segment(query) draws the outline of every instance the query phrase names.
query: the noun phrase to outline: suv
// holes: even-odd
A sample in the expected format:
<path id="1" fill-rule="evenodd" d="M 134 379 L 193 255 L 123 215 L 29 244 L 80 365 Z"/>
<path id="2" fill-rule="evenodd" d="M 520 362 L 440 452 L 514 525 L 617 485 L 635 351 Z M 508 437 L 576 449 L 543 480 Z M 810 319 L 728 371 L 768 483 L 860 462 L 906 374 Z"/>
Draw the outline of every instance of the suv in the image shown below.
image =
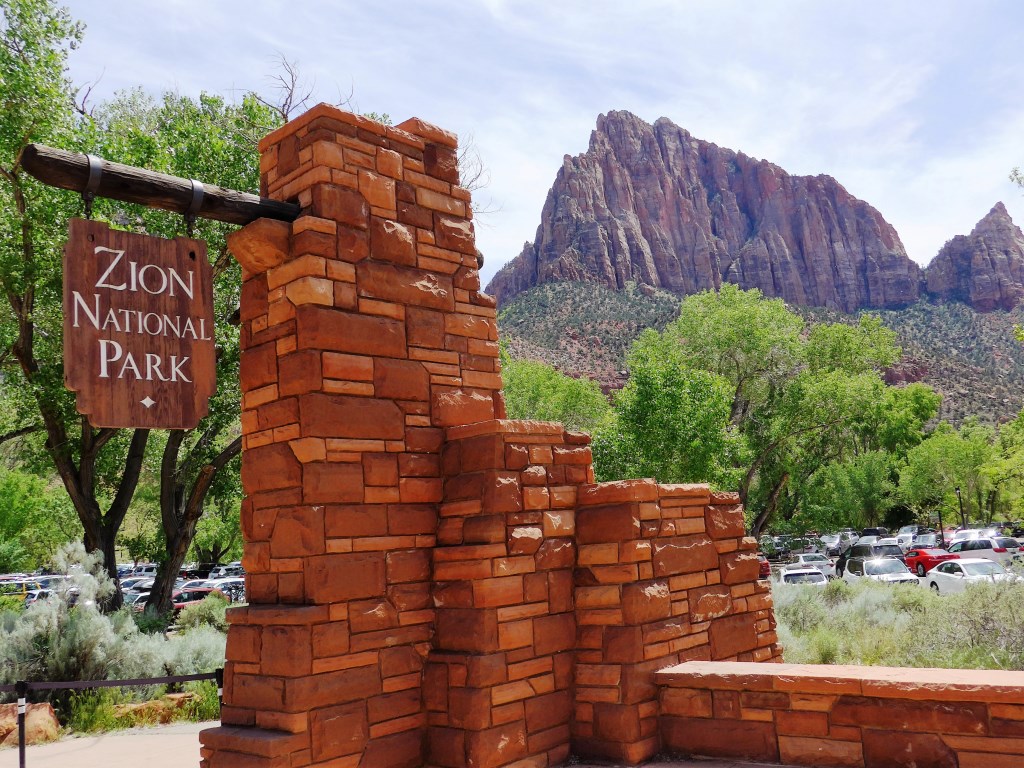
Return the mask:
<path id="1" fill-rule="evenodd" d="M 918 578 L 911 573 L 905 564 L 894 558 L 888 557 L 879 558 L 851 559 L 843 577 L 844 581 L 855 581 L 865 578 L 886 583 L 919 584 Z"/>
<path id="2" fill-rule="evenodd" d="M 1009 565 L 1012 561 L 1021 559 L 1019 542 L 1015 538 L 999 536 L 997 537 L 980 537 L 957 541 L 950 545 L 948 549 L 950 553 L 969 558 L 982 558 L 998 562 L 1005 566 Z"/>
<path id="3" fill-rule="evenodd" d="M 862 563 L 866 560 L 871 560 L 879 558 L 889 558 L 904 561 L 904 555 L 897 545 L 876 546 L 872 543 L 864 544 L 858 543 L 853 546 L 842 555 L 836 563 L 836 573 L 838 577 L 845 577 L 845 572 L 852 562 Z"/>

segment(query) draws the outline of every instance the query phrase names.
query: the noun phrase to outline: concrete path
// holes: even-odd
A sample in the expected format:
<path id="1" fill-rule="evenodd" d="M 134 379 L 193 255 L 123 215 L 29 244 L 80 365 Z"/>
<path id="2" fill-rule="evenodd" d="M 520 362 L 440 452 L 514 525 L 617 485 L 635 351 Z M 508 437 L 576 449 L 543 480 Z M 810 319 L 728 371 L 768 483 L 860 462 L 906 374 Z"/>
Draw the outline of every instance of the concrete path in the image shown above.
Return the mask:
<path id="1" fill-rule="evenodd" d="M 97 736 L 70 737 L 54 743 L 28 747 L 26 754 L 26 768 L 186 768 L 199 768 L 199 730 L 219 724 L 219 722 L 178 724 L 114 732 Z M 779 766 L 728 761 L 684 760 L 680 761 L 648 763 L 644 768 L 780 768 Z M 18 768 L 18 749 L 1 749 L 0 754 L 0 768 Z M 608 765 L 578 764 L 574 768 L 608 768 Z"/>
<path id="2" fill-rule="evenodd" d="M 214 723 L 189 723 L 125 730 L 94 736 L 70 737 L 57 742 L 27 747 L 26 752 L 26 768 L 157 768 L 199 768 L 199 730 L 220 724 Z M 0 768 L 18 768 L 18 749 L 0 749 Z"/>

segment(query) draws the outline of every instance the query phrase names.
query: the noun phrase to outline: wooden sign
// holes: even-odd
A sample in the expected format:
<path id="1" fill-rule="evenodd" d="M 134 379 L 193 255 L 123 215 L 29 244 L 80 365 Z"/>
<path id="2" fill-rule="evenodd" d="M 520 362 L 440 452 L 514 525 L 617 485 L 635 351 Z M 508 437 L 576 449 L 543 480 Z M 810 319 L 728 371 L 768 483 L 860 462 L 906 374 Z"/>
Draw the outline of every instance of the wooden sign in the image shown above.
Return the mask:
<path id="1" fill-rule="evenodd" d="M 114 230 L 102 222 L 72 219 L 63 258 L 64 362 L 66 386 L 77 393 L 77 408 L 94 427 L 192 429 L 208 411 L 208 400 L 216 388 L 212 275 L 204 241 L 180 237 L 173 240 Z"/>

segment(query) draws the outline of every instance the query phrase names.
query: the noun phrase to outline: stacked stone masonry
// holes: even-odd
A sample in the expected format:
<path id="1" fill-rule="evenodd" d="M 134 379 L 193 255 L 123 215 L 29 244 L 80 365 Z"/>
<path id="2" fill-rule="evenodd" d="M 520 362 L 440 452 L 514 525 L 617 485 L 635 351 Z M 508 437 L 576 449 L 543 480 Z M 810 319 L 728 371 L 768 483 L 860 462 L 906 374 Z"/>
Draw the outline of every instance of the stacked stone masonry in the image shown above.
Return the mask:
<path id="1" fill-rule="evenodd" d="M 572 752 L 638 762 L 658 751 L 656 669 L 688 659 L 774 660 L 779 657 L 767 585 L 757 580 L 757 561 L 734 495 L 711 495 L 705 486 L 660 486 L 649 480 L 595 485 L 588 437 L 549 423 L 504 421 L 495 304 L 480 288 L 469 193 L 458 186 L 456 137 L 416 118 L 391 128 L 322 104 L 262 140 L 262 194 L 300 203 L 303 215 L 291 224 L 261 219 L 231 235 L 229 246 L 243 268 L 241 343 L 243 527 L 248 606 L 230 610 L 222 726 L 201 734 L 203 767 L 298 768 L 306 765 L 377 768 L 541 768 L 562 764 Z"/>
<path id="2" fill-rule="evenodd" d="M 828 768 L 1016 768 L 1024 764 L 1024 672 L 779 664 L 767 670 L 756 664 L 690 662 L 656 673 L 660 691 L 660 729 L 665 749 L 682 755 L 751 760 Z"/>

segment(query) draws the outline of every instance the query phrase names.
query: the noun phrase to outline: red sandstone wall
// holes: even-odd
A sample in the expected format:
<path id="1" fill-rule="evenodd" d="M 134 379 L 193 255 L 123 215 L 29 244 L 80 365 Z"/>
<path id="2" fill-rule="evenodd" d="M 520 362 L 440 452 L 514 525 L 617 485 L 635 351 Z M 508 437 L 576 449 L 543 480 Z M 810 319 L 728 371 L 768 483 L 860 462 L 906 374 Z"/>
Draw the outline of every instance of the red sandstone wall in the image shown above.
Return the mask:
<path id="1" fill-rule="evenodd" d="M 654 672 L 687 659 L 719 659 L 769 661 L 780 658 L 768 584 L 759 580 L 755 540 L 744 536 L 744 518 L 735 494 L 712 494 L 705 485 L 659 485 L 648 479 L 589 486 L 581 490 L 576 513 L 576 537 L 579 549 L 575 598 L 579 628 L 576 659 L 573 743 L 577 754 L 634 763 L 650 758 L 659 751 L 658 706 Z"/>
<path id="2" fill-rule="evenodd" d="M 854 768 L 1017 768 L 1024 763 L 1024 672 L 803 665 L 783 664 L 766 669 L 755 664 L 690 662 L 656 674 L 661 688 L 660 728 L 666 750 L 685 755 L 779 762 L 794 765 Z"/>
<path id="3" fill-rule="evenodd" d="M 241 347 L 243 526 L 249 607 L 231 609 L 221 727 L 201 734 L 205 767 L 298 768 L 308 765 L 377 768 L 542 768 L 561 764 L 572 751 L 636 762 L 657 751 L 655 669 L 687 658 L 769 660 L 778 656 L 766 584 L 756 581 L 757 564 L 734 496 L 712 496 L 705 486 L 659 486 L 648 480 L 594 485 L 588 436 L 566 433 L 559 424 L 504 421 L 494 301 L 480 292 L 468 192 L 458 187 L 455 137 L 415 119 L 391 128 L 321 105 L 261 142 L 264 195 L 300 202 L 304 215 L 291 224 L 260 220 L 235 233 L 228 244 L 243 266 Z"/>

